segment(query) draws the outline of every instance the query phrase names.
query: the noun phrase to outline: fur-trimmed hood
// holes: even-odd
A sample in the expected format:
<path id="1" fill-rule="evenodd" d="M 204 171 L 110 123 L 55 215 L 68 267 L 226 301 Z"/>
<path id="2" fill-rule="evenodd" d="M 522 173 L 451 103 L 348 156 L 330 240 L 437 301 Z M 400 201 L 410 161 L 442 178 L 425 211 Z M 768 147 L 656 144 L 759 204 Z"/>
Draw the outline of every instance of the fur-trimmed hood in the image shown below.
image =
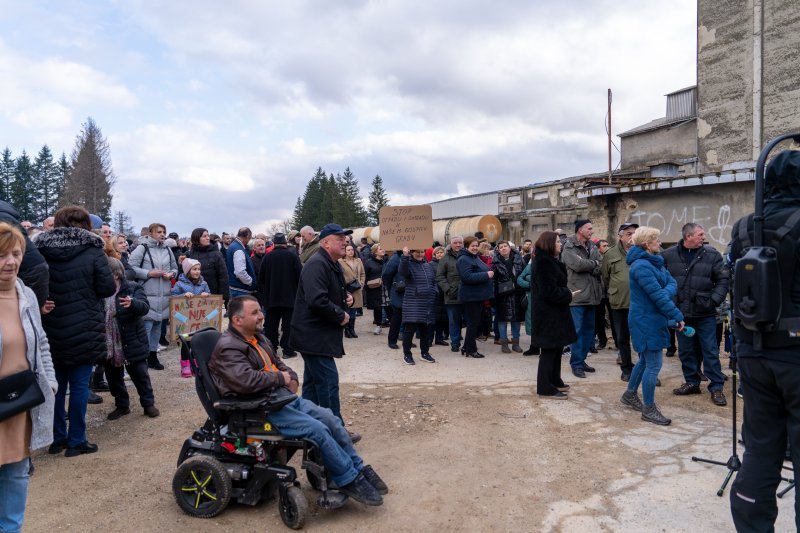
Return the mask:
<path id="1" fill-rule="evenodd" d="M 36 241 L 36 246 L 45 258 L 49 261 L 65 261 L 71 259 L 86 249 L 94 247 L 104 249 L 104 242 L 101 237 L 89 231 L 82 228 L 70 227 L 59 227 L 40 234 Z"/>

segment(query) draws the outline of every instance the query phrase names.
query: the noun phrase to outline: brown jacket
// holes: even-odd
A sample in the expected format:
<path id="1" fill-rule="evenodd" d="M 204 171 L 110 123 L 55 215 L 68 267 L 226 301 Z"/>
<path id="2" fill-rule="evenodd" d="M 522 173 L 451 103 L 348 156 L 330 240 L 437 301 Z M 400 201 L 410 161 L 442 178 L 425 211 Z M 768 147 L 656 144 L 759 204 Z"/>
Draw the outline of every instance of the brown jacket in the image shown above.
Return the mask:
<path id="1" fill-rule="evenodd" d="M 209 362 L 209 369 L 213 380 L 222 398 L 238 398 L 262 395 L 272 389 L 286 385 L 282 375 L 276 372 L 264 371 L 264 362 L 256 349 L 246 341 L 242 335 L 230 325 L 228 330 L 221 336 L 215 347 Z M 279 371 L 288 372 L 297 381 L 297 374 L 287 366 L 283 362 L 269 343 L 262 335 L 258 334 L 256 338 L 259 346 Z"/>

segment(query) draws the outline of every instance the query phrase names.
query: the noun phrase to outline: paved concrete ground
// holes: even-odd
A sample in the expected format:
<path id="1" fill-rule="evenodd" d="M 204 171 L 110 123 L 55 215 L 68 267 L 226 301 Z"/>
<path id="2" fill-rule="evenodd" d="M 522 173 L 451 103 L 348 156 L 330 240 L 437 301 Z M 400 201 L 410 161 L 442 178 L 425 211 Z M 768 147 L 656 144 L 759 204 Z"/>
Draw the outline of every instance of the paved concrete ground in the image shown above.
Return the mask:
<path id="1" fill-rule="evenodd" d="M 332 531 L 732 531 L 728 499 L 715 496 L 726 469 L 691 462 L 693 454 L 726 461 L 730 454 L 730 408 L 713 407 L 707 394 L 679 399 L 669 392 L 682 381 L 678 359 L 666 359 L 661 378 L 665 386 L 657 390 L 657 400 L 674 425 L 661 427 L 642 422 L 637 414 L 617 402 L 623 388 L 611 350 L 590 358 L 598 373 L 583 381 L 564 371 L 571 388 L 569 401 L 540 400 L 533 389 L 537 358 L 503 354 L 491 343 L 480 344 L 486 360 L 465 359 L 441 346 L 433 349 L 437 364 L 402 365 L 400 351 L 387 349 L 385 335 L 373 336 L 362 318 L 356 326 L 361 338 L 345 341 L 348 355 L 340 360 L 343 412 L 353 429 L 365 435 L 357 450 L 387 480 L 391 490 L 382 507 L 368 508 L 352 503 L 337 511 L 313 510 L 305 529 Z M 101 446 L 98 454 L 70 459 L 44 455 L 36 456 L 37 471 L 31 483 L 26 530 L 213 531 L 228 530 L 247 531 L 284 530 L 274 502 L 265 502 L 255 509 L 233 505 L 215 519 L 198 520 L 182 514 L 173 500 L 170 485 L 181 443 L 205 420 L 190 380 L 179 378 L 176 348 L 162 354 L 168 370 L 152 374 L 161 417 L 150 420 L 138 411 L 113 423 L 104 419 L 112 405 L 89 406 L 90 438 Z M 794 530 L 793 496 L 781 502 L 777 531 Z M 304 490 L 312 503 L 316 495 L 302 477 Z M 288 359 L 289 364 L 300 371 L 301 359 Z"/>

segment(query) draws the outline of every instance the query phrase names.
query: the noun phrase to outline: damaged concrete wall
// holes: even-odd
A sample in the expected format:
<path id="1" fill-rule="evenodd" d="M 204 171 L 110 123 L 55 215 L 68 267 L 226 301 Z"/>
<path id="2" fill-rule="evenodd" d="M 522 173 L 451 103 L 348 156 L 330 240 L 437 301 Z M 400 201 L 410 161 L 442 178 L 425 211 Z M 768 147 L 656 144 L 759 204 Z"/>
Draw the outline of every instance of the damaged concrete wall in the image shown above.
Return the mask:
<path id="1" fill-rule="evenodd" d="M 677 242 L 681 237 L 681 227 L 688 222 L 700 223 L 705 228 L 707 242 L 722 252 L 728 243 L 733 225 L 741 217 L 753 211 L 753 183 L 731 183 L 666 190 L 641 192 L 593 198 L 590 202 L 589 214 L 597 213 L 594 219 L 595 236 L 602 238 L 609 236 L 613 242 L 616 237 L 616 230 L 622 222 L 628 221 L 643 225 L 654 227 L 662 231 L 661 240 L 668 244 Z M 605 224 L 599 220 L 605 214 Z"/>
<path id="2" fill-rule="evenodd" d="M 797 82 L 800 69 L 800 10 L 795 0 L 705 0 L 698 3 L 698 154 L 700 161 L 699 172 L 712 172 L 741 166 L 755 160 L 760 149 L 774 136 L 800 128 L 800 88 Z"/>

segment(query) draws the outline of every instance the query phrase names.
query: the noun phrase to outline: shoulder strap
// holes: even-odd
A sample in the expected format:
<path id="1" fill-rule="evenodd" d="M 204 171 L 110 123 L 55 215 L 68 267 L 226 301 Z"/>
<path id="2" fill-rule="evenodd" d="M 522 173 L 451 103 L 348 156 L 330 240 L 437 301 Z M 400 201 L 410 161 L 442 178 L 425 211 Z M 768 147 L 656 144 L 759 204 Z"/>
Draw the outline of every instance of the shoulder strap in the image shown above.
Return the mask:
<path id="1" fill-rule="evenodd" d="M 800 220 L 800 210 L 796 210 L 776 232 L 776 235 L 779 241 L 783 239 L 787 235 L 794 230 Z"/>
<path id="2" fill-rule="evenodd" d="M 744 250 L 751 247 L 752 243 L 749 236 L 748 229 L 748 222 L 752 217 L 752 215 L 741 218 L 737 224 L 738 228 L 738 236 L 742 243 L 741 249 Z"/>
<path id="3" fill-rule="evenodd" d="M 152 268 L 155 269 L 155 265 L 148 245 L 142 242 L 141 246 L 143 246 L 148 257 L 151 263 Z M 140 268 L 143 268 L 144 256 L 142 253 L 142 257 L 140 263 Z"/>

